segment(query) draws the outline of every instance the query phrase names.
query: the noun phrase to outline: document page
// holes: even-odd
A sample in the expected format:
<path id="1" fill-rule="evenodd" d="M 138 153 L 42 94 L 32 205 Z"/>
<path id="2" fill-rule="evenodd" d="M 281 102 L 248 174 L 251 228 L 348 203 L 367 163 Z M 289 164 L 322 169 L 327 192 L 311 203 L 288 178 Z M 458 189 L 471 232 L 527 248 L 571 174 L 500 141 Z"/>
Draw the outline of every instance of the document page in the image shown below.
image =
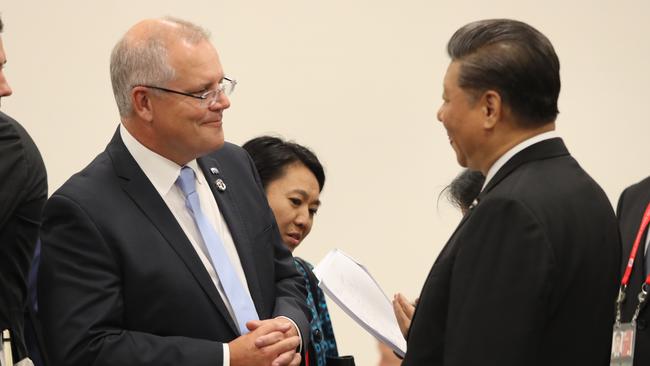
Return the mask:
<path id="1" fill-rule="evenodd" d="M 334 249 L 324 257 L 322 261 L 315 267 L 313 272 L 319 280 L 319 286 L 326 295 L 367 331 L 378 339 L 391 347 L 395 352 L 403 357 L 406 351 L 406 342 L 401 332 L 393 311 L 392 303 L 365 267 L 340 250 Z"/>

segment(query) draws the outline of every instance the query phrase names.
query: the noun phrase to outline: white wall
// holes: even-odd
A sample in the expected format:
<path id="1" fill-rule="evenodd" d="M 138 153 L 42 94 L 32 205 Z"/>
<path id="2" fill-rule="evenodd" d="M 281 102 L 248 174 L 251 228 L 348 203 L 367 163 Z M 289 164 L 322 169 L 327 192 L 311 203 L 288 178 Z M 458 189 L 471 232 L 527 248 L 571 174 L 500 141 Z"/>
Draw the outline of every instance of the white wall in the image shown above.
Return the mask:
<path id="1" fill-rule="evenodd" d="M 139 18 L 173 15 L 191 20 L 210 29 L 227 73 L 240 81 L 224 119 L 227 139 L 239 144 L 261 133 L 278 133 L 313 148 L 326 165 L 328 177 L 314 231 L 296 254 L 316 263 L 330 248 L 339 247 L 367 265 L 389 295 L 399 290 L 415 298 L 433 261 L 461 216 L 444 201 L 436 202 L 439 192 L 459 170 L 444 131 L 434 116 L 440 102 L 442 78 L 448 62 L 444 47 L 451 34 L 465 23 L 482 18 L 507 17 L 529 22 L 551 38 L 561 61 L 562 83 L 558 128 L 572 153 L 603 187 L 614 204 L 623 188 L 649 174 L 646 142 L 650 137 L 650 125 L 646 111 L 650 98 L 650 3 L 646 0 L 612 1 L 447 1 L 419 0 L 391 1 L 377 0 L 181 1 L 143 0 L 86 1 L 82 0 L 38 1 L 3 0 L 0 9 L 5 25 L 3 40 L 9 59 L 6 71 L 15 95 L 3 99 L 2 109 L 23 123 L 41 149 L 49 173 L 51 192 L 105 147 L 118 123 L 108 72 L 109 54 L 116 40 Z M 375 341 L 330 303 L 341 352 L 355 354 L 359 366 L 376 364 Z"/>

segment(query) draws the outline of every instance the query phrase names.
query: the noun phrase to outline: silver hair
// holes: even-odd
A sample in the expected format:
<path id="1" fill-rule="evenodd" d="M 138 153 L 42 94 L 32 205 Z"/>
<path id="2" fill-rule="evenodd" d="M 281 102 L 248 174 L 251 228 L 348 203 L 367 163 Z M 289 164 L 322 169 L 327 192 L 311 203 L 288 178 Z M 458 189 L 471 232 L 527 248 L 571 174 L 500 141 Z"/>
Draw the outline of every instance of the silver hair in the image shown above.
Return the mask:
<path id="1" fill-rule="evenodd" d="M 143 39 L 135 40 L 127 34 L 121 38 L 112 50 L 110 62 L 110 72 L 113 91 L 121 118 L 129 117 L 132 113 L 131 90 L 134 86 L 143 85 L 153 85 L 162 86 L 175 78 L 175 70 L 169 63 L 168 55 L 169 37 L 168 28 L 161 26 L 154 26 L 149 37 Z M 174 39 L 181 40 L 193 45 L 210 38 L 209 32 L 203 28 L 190 22 L 172 17 L 163 17 L 163 22 L 172 23 L 178 27 L 173 33 Z"/>

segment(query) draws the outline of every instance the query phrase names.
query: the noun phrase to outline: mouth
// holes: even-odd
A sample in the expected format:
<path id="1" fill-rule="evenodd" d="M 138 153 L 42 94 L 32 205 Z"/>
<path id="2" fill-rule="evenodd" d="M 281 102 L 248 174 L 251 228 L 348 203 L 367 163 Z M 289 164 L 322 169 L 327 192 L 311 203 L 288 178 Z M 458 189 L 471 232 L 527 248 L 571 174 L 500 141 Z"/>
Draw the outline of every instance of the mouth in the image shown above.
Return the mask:
<path id="1" fill-rule="evenodd" d="M 212 127 L 217 128 L 221 127 L 223 123 L 220 117 L 219 119 L 210 121 L 207 121 L 200 124 L 203 126 L 208 127 Z"/>
<path id="2" fill-rule="evenodd" d="M 301 242 L 302 238 L 302 235 L 299 233 L 288 233 L 286 234 L 287 242 L 291 245 L 295 246 L 297 245 Z"/>

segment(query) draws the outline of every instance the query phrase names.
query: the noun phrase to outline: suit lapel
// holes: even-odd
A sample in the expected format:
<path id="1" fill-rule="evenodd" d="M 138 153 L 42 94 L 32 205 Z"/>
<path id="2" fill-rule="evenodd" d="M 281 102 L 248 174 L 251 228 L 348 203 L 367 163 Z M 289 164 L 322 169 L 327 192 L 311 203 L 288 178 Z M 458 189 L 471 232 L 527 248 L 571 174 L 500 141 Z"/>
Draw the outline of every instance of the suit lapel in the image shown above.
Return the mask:
<path id="1" fill-rule="evenodd" d="M 212 156 L 205 156 L 197 160 L 215 198 L 220 212 L 223 216 L 230 231 L 246 278 L 249 290 L 258 314 L 262 314 L 265 307 L 263 301 L 260 285 L 258 280 L 257 267 L 254 261 L 254 254 L 252 251 L 253 246 L 249 234 L 245 229 L 247 226 L 244 221 L 236 201 L 238 186 L 235 182 L 228 180 L 228 172 L 223 170 L 223 165 L 219 163 L 218 159 Z M 222 180 L 226 188 L 222 190 L 217 186 L 216 182 L 219 178 Z M 216 168 L 217 174 L 213 173 L 212 168 Z"/>
<path id="2" fill-rule="evenodd" d="M 128 151 L 123 143 L 118 130 L 107 148 L 117 175 L 121 178 L 123 189 L 166 240 L 189 270 L 200 285 L 206 294 L 215 305 L 235 334 L 239 334 L 239 331 L 228 311 L 221 297 L 204 266 L 189 240 L 164 201 Z"/>

